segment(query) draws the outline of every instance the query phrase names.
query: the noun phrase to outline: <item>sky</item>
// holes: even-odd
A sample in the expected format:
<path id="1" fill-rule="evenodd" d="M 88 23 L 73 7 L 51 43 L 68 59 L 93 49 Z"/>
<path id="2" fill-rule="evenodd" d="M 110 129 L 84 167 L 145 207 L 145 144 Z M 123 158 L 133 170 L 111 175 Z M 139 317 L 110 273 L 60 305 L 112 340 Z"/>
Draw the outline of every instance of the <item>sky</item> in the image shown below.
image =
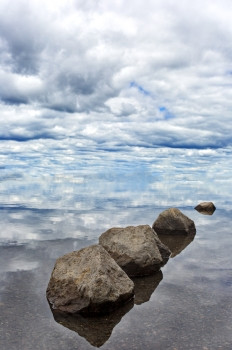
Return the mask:
<path id="1" fill-rule="evenodd" d="M 127 2 L 118 0 L 114 1 L 48 1 L 29 1 L 19 0 L 12 2 L 0 0 L 0 112 L 1 118 L 0 139 L 24 142 L 37 139 L 42 143 L 49 139 L 68 143 L 76 142 L 80 148 L 103 149 L 121 149 L 126 146 L 189 148 L 218 148 L 231 146 L 232 120 L 231 116 L 232 96 L 232 50 L 231 46 L 232 32 L 232 2 L 225 0 L 178 1 L 164 0 Z"/>
<path id="2" fill-rule="evenodd" d="M 105 176 L 110 183 L 110 177 L 127 179 L 128 172 L 139 174 L 134 180 L 137 186 L 143 186 L 141 178 L 148 175 L 147 199 L 152 188 L 158 191 L 161 185 L 153 181 L 155 174 L 162 174 L 156 178 L 162 183 L 168 183 L 174 174 L 176 180 L 201 181 L 206 177 L 202 186 L 216 178 L 227 194 L 229 175 L 232 169 L 231 155 L 232 145 L 232 45 L 232 2 L 227 0 L 197 0 L 193 1 L 151 0 L 144 1 L 68 0 L 47 1 L 43 0 L 22 0 L 12 1 L 0 0 L 0 155 L 1 181 L 8 180 L 8 185 L 1 187 L 4 202 L 7 193 L 24 192 L 24 186 L 15 186 L 15 180 L 24 177 L 24 183 L 33 184 L 33 178 L 38 176 L 37 188 L 43 176 L 57 176 L 59 184 L 61 174 L 66 171 L 69 183 L 84 183 L 86 166 L 91 177 L 98 166 L 98 178 Z M 97 189 L 93 181 L 91 186 L 100 193 L 101 186 Z M 15 199 L 15 193 L 12 202 L 21 202 L 21 197 Z M 30 181 L 26 178 L 30 172 Z"/>

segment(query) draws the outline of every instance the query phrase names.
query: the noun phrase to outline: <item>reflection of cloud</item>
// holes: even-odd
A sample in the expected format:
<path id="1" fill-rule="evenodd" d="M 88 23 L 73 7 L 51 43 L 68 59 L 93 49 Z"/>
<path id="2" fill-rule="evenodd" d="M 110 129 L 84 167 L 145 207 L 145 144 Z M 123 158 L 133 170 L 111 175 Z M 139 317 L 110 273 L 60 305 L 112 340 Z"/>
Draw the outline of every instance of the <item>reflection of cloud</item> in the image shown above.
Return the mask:
<path id="1" fill-rule="evenodd" d="M 33 207 L 39 209 L 55 209 L 59 208 L 83 210 L 87 210 L 104 207 L 104 200 L 108 201 L 107 207 L 153 205 L 161 207 L 176 206 L 195 206 L 196 202 L 208 198 L 214 201 L 217 207 L 231 206 L 231 200 L 228 196 L 228 188 L 230 184 L 230 174 L 232 170 L 232 164 L 228 155 L 228 150 L 216 150 L 212 153 L 202 153 L 198 150 L 184 150 L 165 148 L 152 149 L 137 147 L 124 148 L 123 153 L 116 148 L 110 153 L 102 149 L 95 153 L 95 145 L 78 151 L 74 139 L 63 142 L 63 149 L 59 149 L 59 143 L 52 141 L 48 144 L 41 140 L 36 142 L 32 141 L 27 144 L 14 142 L 5 142 L 0 154 L 0 163 L 2 167 L 0 175 L 0 201 L 2 205 Z"/>
<path id="2" fill-rule="evenodd" d="M 192 209 L 185 208 L 185 213 L 194 218 L 197 228 L 197 235 L 190 246 L 174 259 L 170 259 L 164 270 L 164 278 L 148 302 L 134 308 L 124 316 L 114 329 L 105 347 L 109 349 L 154 349 L 182 348 L 183 343 L 186 349 L 197 348 L 202 349 L 202 345 L 210 345 L 217 347 L 219 343 L 226 349 L 231 342 L 231 261 L 231 236 L 230 227 L 231 211 L 218 209 L 212 217 L 202 216 Z M 1 348 L 6 349 L 26 349 L 30 350 L 43 347 L 47 349 L 57 350 L 82 348 L 86 349 L 91 347 L 83 338 L 76 333 L 54 322 L 53 317 L 46 300 L 45 291 L 56 258 L 70 251 L 95 243 L 83 237 L 78 239 L 66 239 L 42 240 L 30 242 L 26 245 L 20 245 L 0 246 L 0 268 Z M 110 214 L 110 218 L 116 222 L 143 220 L 151 222 L 161 210 L 153 207 L 147 208 L 117 208 L 113 211 L 101 211 L 101 221 Z M 34 270 L 7 272 L 5 268 L 13 259 L 39 263 L 38 267 Z M 40 211 L 40 221 L 38 217 L 34 225 L 38 227 L 43 221 L 47 221 L 49 217 L 45 211 Z M 2 210 L 1 222 L 5 219 L 6 211 Z M 13 215 L 14 220 L 21 219 L 23 215 Z M 96 215 L 96 225 L 100 222 Z M 51 210 L 50 215 L 55 215 Z"/>
<path id="3" fill-rule="evenodd" d="M 0 256 L 0 263 L 1 267 L 0 269 L 0 273 L 4 272 L 29 271 L 36 269 L 39 265 L 39 263 L 36 257 L 32 255 L 30 251 L 27 250 L 27 246 L 22 244 L 18 244 L 17 242 L 10 242 L 7 244 L 2 245 L 4 246 L 0 246 L 1 253 Z"/>
<path id="4" fill-rule="evenodd" d="M 13 259 L 7 267 L 7 271 L 23 271 L 32 270 L 38 267 L 38 263 L 37 261 L 33 262 L 28 262 L 28 261 Z"/>

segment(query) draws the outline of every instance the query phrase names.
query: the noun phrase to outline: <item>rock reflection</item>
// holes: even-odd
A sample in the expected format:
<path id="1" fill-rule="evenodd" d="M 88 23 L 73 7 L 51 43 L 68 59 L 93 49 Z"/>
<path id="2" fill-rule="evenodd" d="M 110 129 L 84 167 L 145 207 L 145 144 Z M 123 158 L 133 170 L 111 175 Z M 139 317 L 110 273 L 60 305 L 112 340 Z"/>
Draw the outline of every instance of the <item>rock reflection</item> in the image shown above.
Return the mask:
<path id="1" fill-rule="evenodd" d="M 163 277 L 162 271 L 161 271 L 149 276 L 132 278 L 135 285 L 135 298 L 122 306 L 115 311 L 111 313 L 106 315 L 90 316 L 85 316 L 78 314 L 71 314 L 52 309 L 51 309 L 55 321 L 65 327 L 77 333 L 82 337 L 83 337 L 92 345 L 96 347 L 100 347 L 109 339 L 114 328 L 121 320 L 134 306 L 134 304 L 139 305 L 148 301 L 155 290 L 158 286 Z"/>
<path id="2" fill-rule="evenodd" d="M 73 331 L 78 333 L 82 337 L 83 337 L 92 345 L 96 347 L 100 347 L 109 339 L 114 328 L 121 320 L 123 316 L 129 312 L 133 308 L 134 304 L 134 300 L 132 300 L 127 303 L 115 311 L 109 314 L 105 315 L 93 316 L 85 317 L 79 314 L 70 314 L 66 313 L 56 310 L 51 309 L 55 321 L 63 326 L 68 328 Z"/>
<path id="3" fill-rule="evenodd" d="M 163 243 L 169 248 L 171 252 L 171 256 L 170 257 L 172 258 L 176 256 L 182 252 L 194 239 L 195 238 L 195 234 L 181 235 L 173 235 L 159 234 L 158 236 L 162 243 Z"/>
<path id="4" fill-rule="evenodd" d="M 151 296 L 155 290 L 158 286 L 163 277 L 162 271 L 160 271 L 152 275 L 143 277 L 137 277 L 132 279 L 135 285 L 135 296 L 134 301 L 136 305 L 140 305 L 141 304 L 149 301 Z"/>

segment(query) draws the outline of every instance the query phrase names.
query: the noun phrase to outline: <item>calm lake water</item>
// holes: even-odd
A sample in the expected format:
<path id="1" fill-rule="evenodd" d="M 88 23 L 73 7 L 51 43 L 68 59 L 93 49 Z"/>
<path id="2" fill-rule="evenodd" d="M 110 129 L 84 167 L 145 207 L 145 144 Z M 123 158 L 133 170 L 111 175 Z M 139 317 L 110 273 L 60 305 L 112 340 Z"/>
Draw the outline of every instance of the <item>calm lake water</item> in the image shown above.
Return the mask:
<path id="1" fill-rule="evenodd" d="M 80 156 L 73 152 L 67 156 L 61 149 L 52 154 L 38 154 L 28 151 L 7 153 L 7 149 L 1 152 L 0 195 L 0 345 L 1 350 L 28 350 L 32 349 L 61 350 L 83 350 L 101 346 L 102 349 L 141 349 L 204 350 L 232 350 L 232 231 L 231 226 L 232 208 L 230 175 L 232 168 L 227 151 L 195 153 L 182 150 L 173 158 L 170 150 L 162 149 L 153 152 L 147 149 L 139 159 L 134 155 L 123 158 L 116 155 L 100 153 L 96 156 L 87 153 Z M 193 240 L 177 240 L 173 256 L 157 275 L 135 280 L 136 290 L 135 302 L 126 305 L 113 314 L 104 317 L 88 319 L 52 313 L 46 299 L 46 289 L 56 258 L 68 252 L 96 243 L 100 234 L 110 227 L 146 224 L 151 225 L 161 211 L 170 207 L 177 207 L 195 222 L 197 233 Z M 193 209 L 200 201 L 213 201 L 217 208 L 212 216 L 202 215 Z"/>

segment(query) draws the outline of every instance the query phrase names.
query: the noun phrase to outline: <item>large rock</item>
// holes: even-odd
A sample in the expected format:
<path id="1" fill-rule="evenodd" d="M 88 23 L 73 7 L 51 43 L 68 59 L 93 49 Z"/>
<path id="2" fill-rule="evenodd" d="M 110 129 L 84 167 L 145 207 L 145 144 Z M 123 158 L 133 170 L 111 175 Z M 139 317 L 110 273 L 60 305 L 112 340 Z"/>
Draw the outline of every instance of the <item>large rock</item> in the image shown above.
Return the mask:
<path id="1" fill-rule="evenodd" d="M 130 276 L 142 276 L 151 274 L 159 270 L 164 263 L 163 259 L 158 247 L 157 242 L 158 238 L 152 229 L 149 225 L 142 225 L 138 226 L 129 226 L 125 228 L 111 228 L 102 234 L 99 239 L 99 243 L 103 246 L 122 269 Z M 160 241 L 160 247 L 162 244 Z"/>
<path id="2" fill-rule="evenodd" d="M 110 256 L 102 246 L 98 245 L 93 245 L 78 251 L 72 252 L 61 257 L 56 262 L 47 289 L 47 297 L 54 309 L 58 309 L 62 311 L 73 313 L 78 312 L 88 314 L 110 312 L 118 306 L 133 297 L 134 293 L 134 284 L 125 273 Z"/>
<path id="3" fill-rule="evenodd" d="M 199 204 L 194 208 L 194 209 L 198 211 L 200 213 L 204 215 L 212 215 L 214 212 L 216 208 L 214 204 L 211 202 L 203 202 Z"/>
<path id="4" fill-rule="evenodd" d="M 158 216 L 157 220 L 153 223 L 152 227 L 158 235 L 161 234 L 195 234 L 196 230 L 194 222 L 182 213 L 179 209 L 175 208 L 172 208 L 165 210 Z"/>

